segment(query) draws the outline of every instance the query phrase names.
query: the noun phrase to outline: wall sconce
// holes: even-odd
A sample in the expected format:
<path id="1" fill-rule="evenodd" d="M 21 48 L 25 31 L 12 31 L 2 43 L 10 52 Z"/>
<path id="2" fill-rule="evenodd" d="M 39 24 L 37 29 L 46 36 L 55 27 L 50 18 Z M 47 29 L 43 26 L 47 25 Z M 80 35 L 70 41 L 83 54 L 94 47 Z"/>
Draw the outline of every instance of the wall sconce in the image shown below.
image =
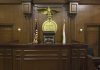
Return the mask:
<path id="1" fill-rule="evenodd" d="M 80 32 L 84 31 L 82 30 L 84 29 L 79 29 Z"/>
<path id="2" fill-rule="evenodd" d="M 21 30 L 21 28 L 16 29 L 20 32 Z"/>
<path id="3" fill-rule="evenodd" d="M 28 2 L 22 2 L 23 9 L 23 13 L 26 14 L 32 14 L 32 5 L 30 1 Z"/>
<path id="4" fill-rule="evenodd" d="M 69 13 L 72 14 L 76 14 L 77 12 L 78 2 L 70 2 L 69 7 Z"/>

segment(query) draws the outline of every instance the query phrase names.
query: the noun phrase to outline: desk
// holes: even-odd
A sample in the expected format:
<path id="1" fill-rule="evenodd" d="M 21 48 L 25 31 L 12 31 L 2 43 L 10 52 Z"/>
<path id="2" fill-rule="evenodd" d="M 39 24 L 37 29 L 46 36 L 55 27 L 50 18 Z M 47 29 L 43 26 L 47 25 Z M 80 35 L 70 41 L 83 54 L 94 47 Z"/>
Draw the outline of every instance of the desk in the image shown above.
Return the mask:
<path id="1" fill-rule="evenodd" d="M 87 70 L 87 45 L 83 44 L 68 44 L 64 45 L 60 44 L 9 44 L 7 45 L 0 45 L 0 70 Z"/>
<path id="2" fill-rule="evenodd" d="M 92 57 L 92 59 L 96 66 L 96 69 L 100 70 L 100 57 Z"/>

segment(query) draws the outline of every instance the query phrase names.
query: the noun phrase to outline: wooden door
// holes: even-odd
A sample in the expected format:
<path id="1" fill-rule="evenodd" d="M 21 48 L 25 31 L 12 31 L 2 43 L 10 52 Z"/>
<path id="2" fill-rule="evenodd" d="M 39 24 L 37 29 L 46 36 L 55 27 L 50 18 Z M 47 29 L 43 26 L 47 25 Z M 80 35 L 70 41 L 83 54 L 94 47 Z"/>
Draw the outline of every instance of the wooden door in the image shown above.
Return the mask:
<path id="1" fill-rule="evenodd" d="M 99 51 L 99 45 L 100 47 L 99 43 L 100 33 L 100 27 L 98 26 L 87 26 L 86 39 L 86 41 L 89 46 L 89 48 L 93 48 L 93 52 L 94 56 L 99 56 L 100 55 L 98 49 Z"/>
<path id="2" fill-rule="evenodd" d="M 11 25 L 0 25 L 0 43 L 7 43 L 12 41 L 13 39 L 13 26 Z"/>

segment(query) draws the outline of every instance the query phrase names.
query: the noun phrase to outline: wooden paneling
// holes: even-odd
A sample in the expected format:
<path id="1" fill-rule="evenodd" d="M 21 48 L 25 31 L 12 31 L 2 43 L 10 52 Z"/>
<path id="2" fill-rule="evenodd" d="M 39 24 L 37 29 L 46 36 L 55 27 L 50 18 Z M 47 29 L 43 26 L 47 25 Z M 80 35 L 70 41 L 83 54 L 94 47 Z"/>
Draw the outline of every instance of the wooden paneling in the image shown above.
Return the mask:
<path id="1" fill-rule="evenodd" d="M 0 0 L 1 5 L 3 3 L 21 3 L 21 0 Z"/>
<path id="2" fill-rule="evenodd" d="M 100 4 L 100 1 L 98 0 L 52 0 L 54 1 L 48 0 L 32 0 L 33 2 L 33 3 L 46 4 L 53 4 L 51 3 L 55 4 L 53 3 L 60 4 L 64 4 L 69 2 L 70 1 L 78 1 L 80 5 L 81 4 Z M 0 0 L 0 4 L 6 4 L 17 3 L 15 4 L 20 3 L 23 1 L 32 1 L 30 0 Z"/>
<path id="3" fill-rule="evenodd" d="M 23 2 L 31 2 L 33 0 L 20 0 Z"/>
<path id="4" fill-rule="evenodd" d="M 100 25 L 100 18 L 99 20 L 100 16 L 99 18 L 100 14 L 100 6 L 98 5 L 79 5 L 78 8 L 78 13 L 76 17 L 76 32 L 77 38 L 76 39 L 81 42 L 85 42 L 84 39 L 85 25 L 88 24 L 94 24 L 98 25 L 96 24 Z M 83 29 L 83 31 L 80 31 L 80 29 Z"/>
<path id="5" fill-rule="evenodd" d="M 88 56 L 88 70 L 96 70 L 96 66 L 93 59 L 95 57 Z"/>
<path id="6" fill-rule="evenodd" d="M 0 5 L 0 24 L 13 24 L 14 26 L 14 39 L 12 40 L 19 40 L 21 44 L 22 43 L 27 43 L 32 42 L 32 36 L 33 36 L 32 34 L 34 31 L 32 27 L 34 27 L 34 18 L 29 16 L 25 16 L 23 13 L 23 11 L 22 4 L 19 4 L 15 5 Z M 81 42 L 85 42 L 84 37 L 84 25 L 89 23 L 96 24 L 100 25 L 100 18 L 99 20 L 100 16 L 99 18 L 100 14 L 100 5 L 78 5 L 78 12 L 75 18 L 75 21 L 73 22 L 77 23 L 75 25 L 76 29 L 75 34 L 76 34 L 76 38 L 75 39 Z M 65 6 L 61 7 L 57 7 L 57 5 L 53 6 L 55 7 L 52 6 L 52 8 L 59 11 L 58 13 L 53 16 L 54 21 L 56 22 L 58 26 L 58 30 L 56 34 L 56 43 L 62 43 L 62 26 L 64 22 L 64 19 L 66 19 L 66 38 L 68 43 L 70 39 L 71 34 L 70 36 L 70 30 L 69 32 L 70 27 L 69 25 L 70 23 L 68 13 L 68 8 L 67 6 L 63 7 Z M 43 39 L 42 38 L 42 29 L 41 31 L 42 23 L 46 20 L 46 16 L 40 13 L 39 13 L 35 15 L 38 15 L 39 29 L 39 40 L 40 42 L 38 43 L 42 43 Z M 16 30 L 20 27 L 23 30 L 20 32 Z M 81 33 L 79 30 L 81 27 L 83 30 Z M 33 13 L 33 17 L 34 15 L 36 13 Z M 47 4 L 46 8 L 48 6 Z M 33 22 L 33 26 L 32 24 Z"/>
<path id="7" fill-rule="evenodd" d="M 20 4 L 15 5 L 17 4 L 14 5 L 0 5 L 0 24 L 3 25 L 9 25 L 13 24 L 14 31 L 13 32 L 13 36 L 14 34 L 13 40 L 19 40 L 20 43 L 29 43 L 31 38 L 30 37 L 31 34 L 30 33 L 31 30 L 29 29 L 32 27 L 29 27 L 33 25 L 31 25 L 32 21 L 31 19 L 34 19 L 24 15 L 22 5 Z M 21 28 L 21 31 L 20 32 L 16 29 Z"/>
<path id="8" fill-rule="evenodd" d="M 93 54 L 94 56 L 98 56 L 99 52 L 98 51 L 99 46 L 98 42 L 99 36 L 99 27 L 95 27 L 91 26 L 93 27 L 87 27 L 87 37 L 86 35 L 87 39 L 87 42 L 89 46 L 89 47 L 93 48 Z"/>
<path id="9" fill-rule="evenodd" d="M 5 43 L 9 42 L 13 40 L 13 26 L 11 25 L 0 25 L 0 43 Z"/>
<path id="10" fill-rule="evenodd" d="M 40 0 L 42 1 L 38 0 L 33 0 L 33 3 L 40 3 L 41 4 L 46 3 L 44 4 L 48 3 L 47 4 L 53 3 L 60 4 L 64 3 L 64 4 L 69 2 L 70 1 L 76 1 L 80 3 L 78 4 L 91 4 L 89 5 L 96 4 L 100 4 L 100 1 L 98 0 L 53 0 L 55 1 L 47 0 Z"/>
<path id="11" fill-rule="evenodd" d="M 49 3 L 47 4 L 54 3 L 59 3 L 57 4 L 62 3 L 66 3 L 68 1 L 66 0 L 51 0 L 53 1 L 49 0 L 33 0 L 33 3 Z"/>
<path id="12" fill-rule="evenodd" d="M 100 66 L 100 57 L 92 57 L 92 59 L 94 63 L 94 65 L 97 67 L 95 68 L 99 70 L 100 69 L 99 64 Z"/>
<path id="13" fill-rule="evenodd" d="M 100 0 L 80 0 L 79 3 L 80 4 L 91 4 L 89 5 L 95 4 L 99 4 L 100 6 Z"/>
<path id="14" fill-rule="evenodd" d="M 11 44 L 9 45 L 0 45 L 0 55 L 1 53 L 0 57 L 1 61 L 0 64 L 1 70 L 30 70 L 28 69 L 33 70 L 61 70 L 87 70 L 87 45 L 81 44 L 72 44 L 64 45 L 58 44 L 48 45 L 50 44 L 46 45 L 41 44 L 35 45 L 19 44 L 13 45 L 15 44 L 11 45 Z M 84 62 L 81 62 L 82 61 Z M 4 67 L 1 67 L 2 66 Z"/>

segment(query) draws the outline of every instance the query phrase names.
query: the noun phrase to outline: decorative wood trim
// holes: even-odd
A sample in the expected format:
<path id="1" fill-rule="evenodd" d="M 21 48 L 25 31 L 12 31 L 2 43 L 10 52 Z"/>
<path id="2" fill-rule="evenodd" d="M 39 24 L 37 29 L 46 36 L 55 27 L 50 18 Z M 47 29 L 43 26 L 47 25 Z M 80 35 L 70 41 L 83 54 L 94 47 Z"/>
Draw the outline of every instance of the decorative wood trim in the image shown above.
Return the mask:
<path id="1" fill-rule="evenodd" d="M 69 9 L 70 7 L 69 13 L 72 14 L 76 14 L 77 12 L 78 3 L 76 2 L 70 2 L 70 4 Z"/>

